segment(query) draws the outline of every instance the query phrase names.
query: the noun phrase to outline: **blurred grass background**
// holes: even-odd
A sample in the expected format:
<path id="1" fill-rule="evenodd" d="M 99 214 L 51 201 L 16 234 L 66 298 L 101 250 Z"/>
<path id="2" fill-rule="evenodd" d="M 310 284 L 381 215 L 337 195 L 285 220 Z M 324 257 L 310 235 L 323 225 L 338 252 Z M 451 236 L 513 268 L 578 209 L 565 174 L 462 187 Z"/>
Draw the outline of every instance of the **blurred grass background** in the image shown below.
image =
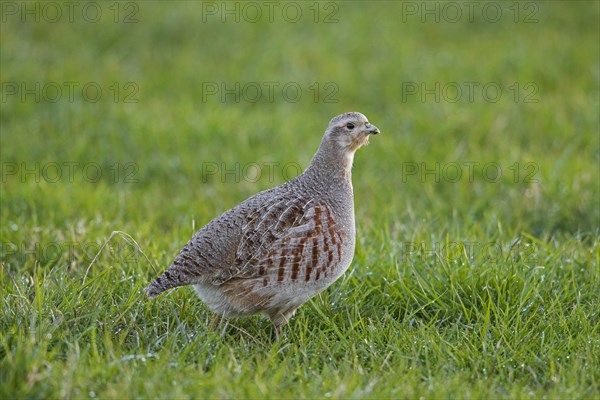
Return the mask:
<path id="1" fill-rule="evenodd" d="M 81 12 L 89 3 L 79 2 L 71 22 L 66 5 L 58 3 L 63 16 L 57 23 L 45 2 L 3 2 L 1 28 L 1 180 L 2 304 L 0 362 L 4 397 L 167 397 L 393 397 L 404 396 L 453 397 L 598 396 L 600 343 L 598 339 L 600 190 L 599 95 L 599 2 L 480 2 L 471 17 L 467 3 L 459 2 L 460 19 L 445 2 L 294 2 L 303 15 L 296 23 L 288 3 L 277 2 L 270 21 L 267 4 L 259 2 L 261 19 L 239 2 L 148 2 L 92 3 L 103 13 L 96 23 Z M 361 111 L 383 131 L 355 156 L 354 177 L 358 241 L 352 273 L 302 309 L 281 344 L 270 344 L 270 326 L 258 319 L 233 322 L 252 338 L 230 327 L 222 337 L 205 329 L 209 313 L 187 288 L 148 303 L 141 291 L 157 272 L 128 242 L 117 238 L 86 274 L 91 258 L 113 230 L 125 231 L 137 241 L 159 271 L 166 267 L 197 228 L 252 194 L 285 181 L 284 165 L 307 166 L 330 118 L 345 111 Z M 272 180 L 263 168 L 260 180 L 226 173 L 234 167 L 276 162 Z M 221 92 L 221 83 L 230 89 L 254 83 L 265 89 L 259 102 Z M 90 82 L 103 90 L 96 103 L 85 98 L 80 89 Z M 294 103 L 280 91 L 287 84 L 299 85 L 303 94 Z M 51 91 L 28 94 L 23 90 L 51 85 L 64 89 L 56 102 Z M 40 173 L 54 162 L 64 175 L 54 182 Z M 496 102 L 485 98 L 481 87 L 490 84 L 502 91 Z M 503 174 L 496 180 L 483 175 L 482 166 L 493 163 Z M 272 101 L 266 96 L 268 82 L 277 82 Z M 462 167 L 461 179 L 454 179 L 453 162 Z M 216 83 L 220 92 L 210 96 L 204 89 Z M 475 163 L 473 179 L 468 179 L 466 163 Z M 66 83 L 77 84 L 70 100 Z M 464 89 L 456 102 L 454 84 Z M 66 163 L 76 163 L 70 180 Z M 467 84 L 474 85 L 472 102 L 467 93 Z M 421 173 L 439 166 L 439 175 Z M 217 165 L 217 172 L 207 175 L 207 166 Z M 475 244 L 471 255 L 464 243 Z M 501 250 L 491 255 L 486 246 Z"/>

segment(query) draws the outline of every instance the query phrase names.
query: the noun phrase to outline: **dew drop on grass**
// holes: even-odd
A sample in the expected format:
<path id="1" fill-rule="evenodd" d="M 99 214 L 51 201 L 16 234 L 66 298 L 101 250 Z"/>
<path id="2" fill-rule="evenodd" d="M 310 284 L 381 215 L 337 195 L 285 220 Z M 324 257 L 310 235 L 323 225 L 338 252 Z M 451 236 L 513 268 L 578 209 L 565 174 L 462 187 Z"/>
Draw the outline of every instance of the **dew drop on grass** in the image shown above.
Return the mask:
<path id="1" fill-rule="evenodd" d="M 94 391 L 91 391 L 88 393 L 89 397 L 94 398 L 96 397 L 96 395 Z"/>

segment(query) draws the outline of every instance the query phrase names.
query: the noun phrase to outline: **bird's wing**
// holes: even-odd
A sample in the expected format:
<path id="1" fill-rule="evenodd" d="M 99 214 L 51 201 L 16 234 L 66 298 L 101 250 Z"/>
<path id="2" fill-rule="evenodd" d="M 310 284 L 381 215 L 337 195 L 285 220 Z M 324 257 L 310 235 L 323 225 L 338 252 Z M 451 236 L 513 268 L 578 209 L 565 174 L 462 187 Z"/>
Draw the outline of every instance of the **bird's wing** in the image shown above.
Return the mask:
<path id="1" fill-rule="evenodd" d="M 340 229 L 336 225 L 335 219 L 329 206 L 324 201 L 313 199 L 309 200 L 290 196 L 266 202 L 247 215 L 242 228 L 242 235 L 236 253 L 236 262 L 222 278 L 250 278 L 269 276 L 278 281 L 285 279 L 308 281 L 314 274 L 317 278 L 321 273 L 325 274 L 329 266 L 341 259 L 341 246 L 344 239 Z"/>
<path id="2" fill-rule="evenodd" d="M 170 288 L 202 282 L 208 282 L 218 285 L 233 278 L 255 278 L 264 276 L 281 281 L 287 277 L 293 280 L 314 278 L 318 280 L 321 274 L 326 275 L 328 267 L 341 259 L 341 245 L 344 239 L 341 229 L 337 229 L 334 217 L 329 206 L 324 201 L 303 199 L 289 194 L 275 196 L 265 190 L 211 221 L 189 241 L 176 258 L 170 268 L 155 280 L 147 289 L 149 297 L 153 297 Z"/>

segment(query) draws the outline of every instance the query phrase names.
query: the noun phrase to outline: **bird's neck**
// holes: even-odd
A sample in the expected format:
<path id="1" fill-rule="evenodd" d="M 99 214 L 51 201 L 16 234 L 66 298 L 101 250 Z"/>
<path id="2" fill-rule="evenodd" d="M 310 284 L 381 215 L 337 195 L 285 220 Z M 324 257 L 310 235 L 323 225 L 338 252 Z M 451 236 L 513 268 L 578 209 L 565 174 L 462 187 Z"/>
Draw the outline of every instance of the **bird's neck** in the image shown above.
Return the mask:
<path id="1" fill-rule="evenodd" d="M 351 172 L 354 155 L 354 152 L 346 151 L 342 149 L 335 143 L 329 140 L 323 140 L 318 150 L 314 156 L 309 167 L 305 170 L 304 175 L 308 178 L 310 182 L 316 182 L 317 190 L 330 191 L 338 191 L 342 188 L 352 190 L 351 177 Z"/>

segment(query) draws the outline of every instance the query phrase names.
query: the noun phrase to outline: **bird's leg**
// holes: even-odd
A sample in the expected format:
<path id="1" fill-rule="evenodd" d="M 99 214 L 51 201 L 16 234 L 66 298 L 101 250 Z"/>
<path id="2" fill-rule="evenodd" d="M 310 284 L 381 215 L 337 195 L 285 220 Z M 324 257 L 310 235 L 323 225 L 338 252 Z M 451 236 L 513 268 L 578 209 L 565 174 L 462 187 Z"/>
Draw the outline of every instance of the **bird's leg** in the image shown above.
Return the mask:
<path id="1" fill-rule="evenodd" d="M 211 331 L 211 332 L 216 330 L 217 326 L 221 319 L 221 316 L 215 313 L 216 314 L 213 314 L 211 321 L 208 327 L 209 331 Z"/>
<path id="2" fill-rule="evenodd" d="M 280 340 L 281 325 L 280 324 L 276 324 L 274 323 L 276 339 L 277 342 L 281 341 Z"/>
<path id="3" fill-rule="evenodd" d="M 293 308 L 288 310 L 282 313 L 280 312 L 273 314 L 269 316 L 275 328 L 276 340 L 280 341 L 281 328 L 288 323 L 291 318 L 294 314 L 298 307 Z"/>
<path id="4" fill-rule="evenodd" d="M 281 328 L 282 326 L 285 322 L 280 314 L 272 314 L 274 315 L 269 315 L 269 317 L 274 327 L 275 331 L 276 341 L 280 342 L 280 338 Z"/>

